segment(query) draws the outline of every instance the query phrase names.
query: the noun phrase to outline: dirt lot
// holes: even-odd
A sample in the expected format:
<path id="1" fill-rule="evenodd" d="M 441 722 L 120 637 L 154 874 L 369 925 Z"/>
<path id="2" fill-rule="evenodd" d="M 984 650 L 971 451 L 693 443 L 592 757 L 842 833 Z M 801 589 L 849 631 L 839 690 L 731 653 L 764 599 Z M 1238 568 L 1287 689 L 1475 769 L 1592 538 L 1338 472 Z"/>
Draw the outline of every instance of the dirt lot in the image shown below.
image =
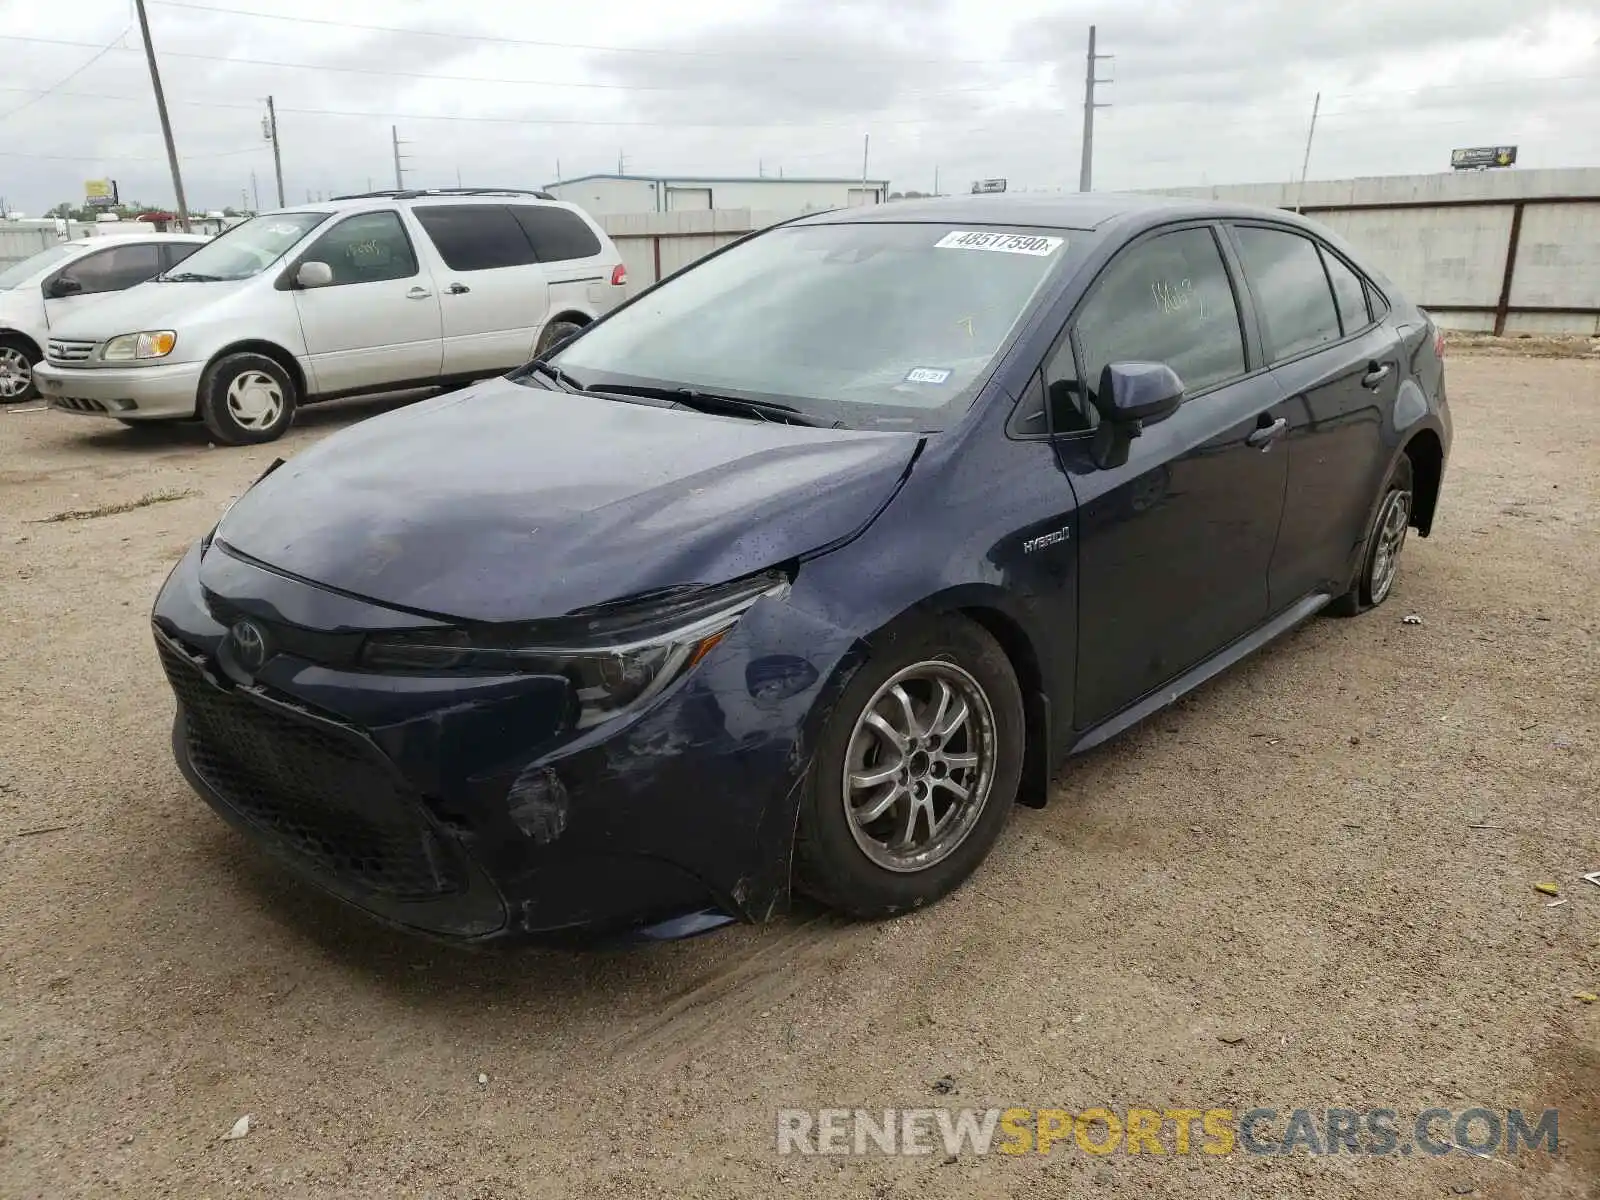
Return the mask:
<path id="1" fill-rule="evenodd" d="M 628 952 L 467 956 L 389 935 L 284 881 L 189 793 L 168 755 L 171 703 L 146 630 L 147 607 L 171 562 L 266 464 L 376 410 L 372 405 L 313 411 L 282 447 L 211 450 L 197 428 L 141 433 L 51 413 L 0 412 L 0 1197 L 749 1196 L 994 1197 L 1585 1196 L 1600 1186 L 1600 1006 L 1573 997 L 1600 990 L 1600 891 L 1578 877 L 1600 867 L 1600 362 L 1457 357 L 1449 365 L 1458 434 L 1435 537 L 1408 543 L 1396 596 L 1359 621 L 1318 620 L 1155 720 L 1068 767 L 1046 811 L 1019 810 L 992 861 L 951 901 L 887 925 L 849 925 L 807 909 L 773 925 Z M 1232 1107 L 1559 1108 L 1564 1152 L 1516 1159 L 1090 1155 L 1066 1145 L 1048 1157 L 800 1158 L 774 1152 L 776 1106 Z M 171 490 L 183 497 L 108 516 L 46 520 Z M 1554 907 L 1532 885 L 1549 880 L 1569 903 Z M 243 1113 L 254 1120 L 243 1140 L 221 1139 Z"/>

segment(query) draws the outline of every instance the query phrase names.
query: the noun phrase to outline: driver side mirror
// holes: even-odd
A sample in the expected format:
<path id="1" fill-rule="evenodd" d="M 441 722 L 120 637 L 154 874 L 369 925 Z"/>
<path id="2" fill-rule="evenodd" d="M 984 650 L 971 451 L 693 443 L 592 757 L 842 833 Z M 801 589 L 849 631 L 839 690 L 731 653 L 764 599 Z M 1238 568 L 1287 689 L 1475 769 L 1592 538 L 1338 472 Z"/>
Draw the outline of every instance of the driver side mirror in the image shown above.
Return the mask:
<path id="1" fill-rule="evenodd" d="M 295 287 L 309 289 L 325 287 L 333 284 L 334 278 L 332 268 L 325 262 L 312 260 L 301 263 L 294 277 Z"/>
<path id="2" fill-rule="evenodd" d="M 1092 452 L 1096 465 L 1103 469 L 1123 465 L 1127 460 L 1130 440 L 1141 435 L 1144 425 L 1161 421 L 1172 415 L 1181 404 L 1185 390 L 1181 378 L 1167 364 L 1154 362 L 1119 362 L 1109 364 L 1103 369 L 1094 402 L 1102 420 L 1096 430 Z"/>
<path id="3" fill-rule="evenodd" d="M 80 294 L 83 290 L 82 285 L 78 280 L 66 275 L 59 275 L 46 286 L 46 298 L 63 298 Z"/>

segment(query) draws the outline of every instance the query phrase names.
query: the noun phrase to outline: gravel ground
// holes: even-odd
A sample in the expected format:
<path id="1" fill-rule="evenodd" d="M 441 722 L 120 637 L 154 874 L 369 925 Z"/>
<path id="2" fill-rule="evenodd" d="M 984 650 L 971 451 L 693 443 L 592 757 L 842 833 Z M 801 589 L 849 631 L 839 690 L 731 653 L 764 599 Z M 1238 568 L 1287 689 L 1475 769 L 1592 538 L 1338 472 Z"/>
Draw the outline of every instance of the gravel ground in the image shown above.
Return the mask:
<path id="1" fill-rule="evenodd" d="M 265 464 L 383 406 L 335 406 L 309 413 L 284 445 L 247 451 L 210 449 L 198 428 L 136 431 L 51 413 L 0 412 L 0 1197 L 351 1197 L 736 1196 L 969 1197 L 1590 1196 L 1600 1185 L 1600 1009 L 1573 996 L 1600 990 L 1600 891 L 1578 877 L 1599 867 L 1600 363 L 1455 356 L 1449 370 L 1458 432 L 1435 537 L 1408 543 L 1396 595 L 1362 620 L 1317 620 L 1128 735 L 1069 765 L 1047 810 L 1019 810 L 991 861 L 950 901 L 892 923 L 854 926 L 806 908 L 772 925 L 627 952 L 469 956 L 397 937 L 289 884 L 191 795 L 169 758 L 170 701 L 146 629 L 147 606 L 171 563 Z M 1253 1107 L 1559 1108 L 1563 1153 L 1512 1158 L 1083 1154 L 854 1159 L 779 1157 L 773 1143 L 776 1106 Z M 122 513 L 49 521 L 49 517 L 175 495 Z M 1532 885 L 1549 880 L 1569 903 L 1554 907 Z M 241 1141 L 221 1137 L 246 1112 L 254 1123 Z"/>

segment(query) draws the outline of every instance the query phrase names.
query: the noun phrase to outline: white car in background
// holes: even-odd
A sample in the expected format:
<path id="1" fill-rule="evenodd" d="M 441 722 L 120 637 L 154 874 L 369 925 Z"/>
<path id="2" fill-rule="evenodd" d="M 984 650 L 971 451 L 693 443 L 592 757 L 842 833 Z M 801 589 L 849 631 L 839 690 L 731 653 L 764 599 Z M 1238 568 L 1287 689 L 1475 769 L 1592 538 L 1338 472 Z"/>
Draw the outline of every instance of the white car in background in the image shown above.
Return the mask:
<path id="1" fill-rule="evenodd" d="M 210 239 L 202 235 L 149 233 L 82 237 L 51 246 L 0 271 L 0 402 L 27 400 L 37 394 L 32 370 L 43 356 L 50 330 L 64 319 L 114 292 L 123 291 L 177 265 Z"/>
<path id="2" fill-rule="evenodd" d="M 578 208 L 537 193 L 500 188 L 373 193 L 259 215 L 219 235 L 180 267 L 51 331 L 45 359 L 34 372 L 52 409 L 134 422 L 200 417 L 220 443 L 239 444 L 272 441 L 288 429 L 301 403 L 359 394 L 448 386 L 503 374 L 570 336 L 624 299 L 627 270 L 607 234 Z"/>

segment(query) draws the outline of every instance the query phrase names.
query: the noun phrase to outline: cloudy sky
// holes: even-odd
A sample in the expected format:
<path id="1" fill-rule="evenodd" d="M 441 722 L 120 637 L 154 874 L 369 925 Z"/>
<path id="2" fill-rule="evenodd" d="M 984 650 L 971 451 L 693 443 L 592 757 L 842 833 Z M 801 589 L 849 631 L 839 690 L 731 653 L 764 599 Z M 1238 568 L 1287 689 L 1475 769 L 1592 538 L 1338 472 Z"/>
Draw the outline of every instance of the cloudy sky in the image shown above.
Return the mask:
<path id="1" fill-rule="evenodd" d="M 1095 186 L 1110 189 L 1281 180 L 1298 175 L 1314 93 L 1323 95 L 1309 172 L 1313 178 L 1442 170 L 1453 146 L 1518 143 L 1521 167 L 1600 165 L 1600 7 L 1591 0 L 1100 0 L 741 0 L 740 4 L 617 0 L 512 4 L 502 0 L 146 0 L 191 208 L 251 204 L 252 171 L 264 206 L 273 203 L 272 158 L 261 129 L 264 96 L 277 99 L 287 199 L 394 185 L 390 125 L 399 126 L 407 186 L 452 186 L 456 181 L 537 186 L 557 177 L 626 169 L 631 173 L 860 175 L 863 135 L 870 135 L 869 174 L 903 188 L 965 190 L 974 178 L 1006 176 L 1016 189 L 1077 187 L 1087 25 L 1098 22 L 1104 86 L 1096 130 Z M 170 204 L 172 188 L 131 0 L 0 0 L 0 198 L 27 214 L 82 197 L 84 179 L 117 178 L 123 198 Z"/>

